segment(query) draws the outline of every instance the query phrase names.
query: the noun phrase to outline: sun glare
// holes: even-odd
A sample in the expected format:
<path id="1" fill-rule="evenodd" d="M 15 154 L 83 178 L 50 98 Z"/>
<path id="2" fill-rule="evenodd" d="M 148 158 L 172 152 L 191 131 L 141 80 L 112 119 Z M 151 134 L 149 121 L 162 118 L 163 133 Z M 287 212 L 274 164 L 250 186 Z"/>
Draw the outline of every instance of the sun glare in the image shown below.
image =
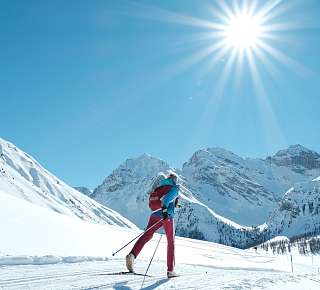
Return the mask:
<path id="1" fill-rule="evenodd" d="M 276 82 L 279 78 L 283 66 L 299 74 L 309 73 L 308 69 L 276 46 L 288 45 L 292 38 L 292 32 L 300 28 L 301 22 L 292 15 L 286 14 L 291 8 L 291 1 L 275 0 L 233 0 L 227 1 L 217 0 L 215 1 L 205 1 L 207 13 L 201 18 L 190 15 L 155 7 L 147 6 L 145 10 L 140 5 L 137 14 L 150 19 L 197 28 L 197 30 L 193 29 L 183 37 L 176 41 L 174 46 L 181 53 L 180 47 L 186 48 L 189 53 L 180 58 L 177 62 L 171 63 L 165 68 L 161 81 L 167 80 L 185 71 L 196 64 L 203 66 L 197 71 L 198 80 L 197 85 L 209 80 L 203 89 L 207 91 L 207 86 L 213 88 L 212 93 L 205 110 L 210 115 L 219 108 L 219 104 L 223 97 L 228 97 L 232 100 L 234 94 L 228 95 L 234 90 L 227 90 L 228 87 L 240 91 L 247 85 L 251 85 L 257 100 L 258 108 L 268 118 L 263 120 L 263 126 L 280 138 L 283 137 L 271 104 L 268 99 L 268 93 L 264 82 L 267 78 Z M 286 31 L 290 32 L 287 38 Z"/>
<path id="2" fill-rule="evenodd" d="M 273 78 L 280 72 L 279 66 L 285 65 L 293 71 L 307 71 L 304 66 L 277 48 L 277 44 L 288 40 L 284 31 L 291 31 L 298 28 L 300 24 L 294 20 L 289 20 L 288 15 L 282 17 L 291 6 L 290 1 L 272 0 L 259 1 L 255 0 L 231 0 L 229 1 L 210 1 L 214 4 L 207 4 L 209 14 L 204 18 L 200 18 L 189 15 L 158 9 L 154 9 L 142 14 L 159 20 L 201 28 L 202 30 L 186 39 L 185 44 L 191 47 L 196 44 L 194 52 L 166 71 L 166 78 L 182 71 L 195 64 L 200 62 L 204 64 L 202 75 L 208 74 L 215 68 L 222 68 L 215 88 L 216 94 L 222 96 L 226 85 L 233 79 L 238 86 L 245 72 L 250 74 L 254 87 L 260 93 L 265 91 L 263 80 L 260 74 L 261 68 Z"/>
<path id="3" fill-rule="evenodd" d="M 261 34 L 261 28 L 257 19 L 253 16 L 246 14 L 241 14 L 243 15 L 238 15 L 231 18 L 227 24 L 224 33 L 225 33 L 225 37 L 229 45 L 241 49 L 246 48 L 250 48 L 255 46 Z"/>

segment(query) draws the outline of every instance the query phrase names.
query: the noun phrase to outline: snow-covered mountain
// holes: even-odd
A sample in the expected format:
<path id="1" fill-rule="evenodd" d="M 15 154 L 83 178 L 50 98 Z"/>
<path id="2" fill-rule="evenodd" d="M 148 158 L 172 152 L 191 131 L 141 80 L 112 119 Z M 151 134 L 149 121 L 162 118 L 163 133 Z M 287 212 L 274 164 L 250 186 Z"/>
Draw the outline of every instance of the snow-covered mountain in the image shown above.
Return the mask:
<path id="1" fill-rule="evenodd" d="M 273 232 L 269 231 L 270 223 L 266 223 L 279 203 L 281 203 L 284 193 L 296 183 L 307 182 L 320 175 L 320 169 L 317 162 L 318 154 L 299 145 L 294 145 L 285 150 L 281 150 L 271 157 L 265 159 L 243 158 L 229 151 L 219 148 L 210 148 L 195 152 L 188 162 L 184 163 L 182 169 L 172 169 L 180 176 L 181 191 L 183 195 L 183 205 L 177 226 L 177 233 L 181 235 L 243 247 L 247 245 L 272 236 Z M 118 211 L 143 228 L 150 213 L 147 203 L 147 198 L 154 178 L 160 172 L 167 172 L 170 168 L 169 164 L 157 158 L 145 154 L 137 158 L 129 159 L 117 169 L 112 172 L 94 192 L 92 197 L 98 201 Z M 301 170 L 296 170 L 298 165 Z"/>
<path id="2" fill-rule="evenodd" d="M 0 138 L 0 194 L 6 194 L 20 198 L 36 205 L 44 207 L 56 212 L 69 216 L 77 217 L 82 220 L 97 223 L 103 223 L 132 228 L 137 228 L 134 224 L 113 210 L 98 203 L 69 186 L 42 167 L 37 161 L 30 156 L 19 149 L 11 143 Z"/>
<path id="3" fill-rule="evenodd" d="M 284 166 L 289 168 L 295 172 L 306 175 L 310 177 L 314 177 L 314 174 L 318 174 L 320 167 L 320 154 L 301 145 L 297 144 L 298 145 L 291 145 L 288 149 L 279 151 L 273 156 L 266 159 L 271 161 L 271 162 L 280 166 Z"/>
<path id="4" fill-rule="evenodd" d="M 148 278 L 131 274 L 119 276 L 119 272 L 125 271 L 125 256 L 131 248 L 126 248 L 115 257 L 111 254 L 127 241 L 132 240 L 140 231 L 121 227 L 89 223 L 79 219 L 60 214 L 46 208 L 35 205 L 22 199 L 6 194 L 0 194 L 0 211 L 1 229 L 0 252 L 0 289 L 60 290 L 69 289 L 157 289 L 281 289 L 317 289 L 319 282 L 318 268 L 320 267 L 320 256 L 313 256 L 311 265 L 310 257 L 302 256 L 296 251 L 292 253 L 293 257 L 295 276 L 291 272 L 291 266 L 286 255 L 279 255 L 260 251 L 256 253 L 252 250 L 241 250 L 213 243 L 177 237 L 175 243 L 175 271 L 182 276 L 172 279 L 166 279 L 166 258 L 167 242 L 163 237 L 158 245 L 160 234 L 155 234 L 153 239 L 145 245 L 135 263 L 135 270 L 142 275 L 148 267 Z M 147 265 L 157 246 L 157 251 L 150 269 Z M 144 279 L 144 287 L 141 286 Z"/>
<path id="5" fill-rule="evenodd" d="M 290 167 L 284 166 L 284 160 L 288 160 L 289 156 L 293 155 L 292 159 L 296 158 L 297 151 L 293 150 L 296 146 L 290 146 L 289 149 L 280 151 L 273 157 L 265 159 L 243 158 L 223 149 L 217 148 L 212 148 L 197 151 L 188 162 L 183 165 L 182 171 L 184 175 L 188 179 L 189 183 L 199 195 L 199 199 L 213 209 L 219 214 L 231 219 L 238 223 L 246 225 L 256 225 L 264 222 L 275 207 L 276 203 L 280 201 L 283 195 L 294 183 L 308 181 L 320 174 L 320 168 L 315 166 L 307 168 L 302 172 L 297 172 Z M 304 159 L 304 151 L 300 150 L 301 155 L 299 161 Z M 286 156 L 283 160 L 278 156 Z M 317 160 L 316 154 L 313 159 Z M 311 156 L 307 157 L 311 160 Z M 301 164 L 305 164 L 302 160 Z"/>
<path id="6" fill-rule="evenodd" d="M 82 193 L 90 197 L 92 195 L 93 191 L 87 187 L 83 186 L 76 186 L 78 187 L 73 187 L 73 188 Z"/>
<path id="7" fill-rule="evenodd" d="M 145 273 L 152 255 L 157 246 L 156 255 L 147 277 L 132 275 L 119 275 L 125 268 L 125 256 L 131 248 L 126 248 L 114 258 L 111 254 L 125 243 L 137 236 L 140 231 L 128 226 L 116 226 L 125 223 L 125 219 L 118 214 L 117 218 L 124 222 L 113 222 L 111 226 L 105 219 L 104 224 L 91 223 L 100 217 L 100 213 L 95 219 L 91 218 L 99 206 L 87 197 L 66 185 L 44 169 L 34 160 L 8 142 L 1 140 L 0 207 L 1 234 L 0 245 L 0 289 L 92 289 L 109 288 L 118 289 L 122 288 L 139 289 L 218 289 L 222 288 L 235 289 L 241 287 L 253 289 L 257 288 L 270 289 L 316 289 L 319 283 L 318 274 L 320 260 L 315 256 L 310 264 L 310 258 L 302 256 L 296 251 L 292 252 L 294 266 L 291 266 L 287 256 L 261 252 L 256 253 L 252 250 L 241 250 L 213 243 L 176 237 L 175 269 L 181 276 L 174 279 L 166 279 L 166 256 L 167 244 L 165 239 L 158 234 L 144 247 L 136 261 L 135 266 L 137 273 Z M 183 192 L 185 205 L 182 209 L 183 220 L 179 223 L 190 235 L 192 227 L 200 229 L 193 235 L 210 235 L 210 230 L 226 239 L 219 242 L 233 244 L 237 233 L 243 242 L 252 234 L 257 235 L 263 228 L 255 231 L 241 227 L 216 214 L 196 198 L 195 194 L 186 187 L 187 180 L 181 175 L 181 188 Z M 128 174 L 136 181 L 140 180 L 138 176 L 142 177 L 141 164 L 153 172 L 158 164 L 167 168 L 166 164 L 147 155 L 141 157 L 140 166 L 131 171 L 133 159 L 122 166 L 123 179 Z M 90 215 L 80 216 L 78 205 L 82 210 L 93 211 Z M 119 189 L 117 181 L 109 189 Z M 151 157 L 153 167 L 146 161 Z M 65 200 L 72 199 L 71 205 Z M 104 219 L 114 218 L 113 214 Z M 293 267 L 295 275 L 290 274 Z M 143 280 L 145 288 L 140 287 Z M 38 178 L 36 176 L 32 168 L 36 171 Z M 118 182 L 125 184 L 124 180 Z"/>
<path id="8" fill-rule="evenodd" d="M 130 220 L 134 220 L 137 225 L 142 228 L 145 226 L 146 219 L 149 214 L 149 210 L 147 202 L 148 193 L 152 187 L 153 181 L 159 172 L 162 172 L 170 169 L 169 165 L 164 161 L 145 154 L 137 158 L 127 160 L 116 169 L 104 180 L 102 184 L 95 189 L 91 197 L 100 203 L 107 205 L 120 213 L 124 213 Z"/>
<path id="9" fill-rule="evenodd" d="M 146 154 L 126 161 L 116 169 L 92 192 L 84 187 L 72 188 L 43 168 L 38 162 L 9 142 L 0 139 L 0 194 L 9 194 L 65 215 L 77 217 L 86 221 L 113 224 L 135 229 L 133 222 L 141 228 L 145 227 L 150 212 L 147 201 L 148 195 L 158 174 L 174 171 L 178 174 L 182 197 L 180 202 L 182 207 L 177 214 L 177 235 L 212 241 L 239 247 L 245 247 L 280 234 L 290 236 L 300 234 L 320 226 L 319 206 L 319 185 L 320 181 L 319 154 L 299 145 L 290 146 L 288 149 L 279 151 L 273 156 L 264 159 L 244 158 L 224 149 L 212 148 L 197 151 L 183 166 L 181 170 L 171 168 L 167 162 Z M 96 201 L 79 192 L 85 192 Z"/>
<path id="10" fill-rule="evenodd" d="M 94 192 L 92 197 L 99 202 L 107 205 L 135 222 L 139 227 L 144 228 L 150 213 L 147 200 L 149 193 L 158 174 L 168 172 L 172 170 L 166 162 L 146 154 L 136 158 L 129 159 L 112 172 Z M 244 246 L 243 238 L 246 234 L 248 239 L 255 238 L 258 228 L 244 227 L 217 214 L 206 205 L 197 199 L 197 194 L 192 192 L 192 188 L 188 188 L 188 184 L 181 172 L 176 172 L 180 178 L 179 182 L 183 198 L 181 200 L 182 208 L 177 215 L 177 235 L 212 241 L 215 241 L 229 245 L 236 245 L 240 247 Z"/>
<path id="11" fill-rule="evenodd" d="M 299 183 L 287 191 L 283 198 L 267 221 L 267 224 L 270 232 L 274 235 L 280 234 L 290 237 L 304 233 L 309 233 L 320 229 L 320 179 L 316 179 L 308 182 Z"/>

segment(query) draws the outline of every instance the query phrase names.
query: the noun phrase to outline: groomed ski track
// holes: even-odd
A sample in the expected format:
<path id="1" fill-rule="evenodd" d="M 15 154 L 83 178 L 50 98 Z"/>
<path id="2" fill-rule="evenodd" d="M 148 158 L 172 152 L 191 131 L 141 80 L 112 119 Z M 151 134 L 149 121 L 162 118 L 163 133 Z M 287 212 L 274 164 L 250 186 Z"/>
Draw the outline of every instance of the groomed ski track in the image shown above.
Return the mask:
<path id="1" fill-rule="evenodd" d="M 49 265 L 37 265 L 3 266 L 0 269 L 0 289 L 42 290 L 46 289 L 55 290 L 70 289 L 74 290 L 95 289 L 116 289 L 120 290 L 136 289 L 140 289 L 144 277 L 135 275 L 101 275 L 116 272 L 125 271 L 123 259 L 115 259 L 107 261 L 72 263 L 65 263 Z M 320 278 L 318 274 L 302 274 L 292 275 L 287 272 L 269 270 L 241 268 L 227 269 L 197 265 L 189 265 L 185 264 L 177 265 L 176 270 L 182 276 L 172 279 L 167 279 L 165 273 L 166 267 L 165 262 L 156 260 L 151 267 L 150 272 L 151 277 L 146 277 L 143 289 L 256 289 L 318 289 L 320 285 Z M 148 260 L 140 260 L 136 268 L 137 273 L 144 273 L 148 263 Z"/>

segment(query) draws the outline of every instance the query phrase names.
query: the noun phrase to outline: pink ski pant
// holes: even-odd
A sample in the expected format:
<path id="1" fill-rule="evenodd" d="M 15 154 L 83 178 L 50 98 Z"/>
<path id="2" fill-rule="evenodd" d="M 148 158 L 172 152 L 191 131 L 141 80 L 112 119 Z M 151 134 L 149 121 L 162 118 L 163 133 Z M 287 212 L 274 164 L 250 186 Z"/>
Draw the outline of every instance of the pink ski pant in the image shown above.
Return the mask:
<path id="1" fill-rule="evenodd" d="M 153 236 L 153 235 L 159 228 L 163 227 L 167 238 L 167 270 L 169 271 L 173 271 L 174 263 L 174 223 L 173 218 L 168 218 L 160 222 L 156 225 L 153 227 L 152 226 L 156 223 L 161 220 L 161 217 L 159 217 L 155 215 L 151 215 L 149 219 L 149 221 L 147 227 L 148 230 L 141 236 L 135 244 L 131 252 L 132 253 L 133 253 L 135 257 L 137 257 L 144 246 Z M 151 229 L 148 228 L 152 227 Z"/>

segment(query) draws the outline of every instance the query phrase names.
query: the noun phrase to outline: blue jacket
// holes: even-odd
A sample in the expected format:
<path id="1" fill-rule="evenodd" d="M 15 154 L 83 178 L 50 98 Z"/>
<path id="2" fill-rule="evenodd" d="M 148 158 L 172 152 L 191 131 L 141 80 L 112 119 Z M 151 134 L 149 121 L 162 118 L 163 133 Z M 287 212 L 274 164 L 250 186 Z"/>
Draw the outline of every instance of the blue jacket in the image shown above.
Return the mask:
<path id="1" fill-rule="evenodd" d="M 173 217 L 174 215 L 175 205 L 175 201 L 179 194 L 179 188 L 172 179 L 164 179 L 160 181 L 160 186 L 167 185 L 172 185 L 172 187 L 168 193 L 163 197 L 162 201 L 163 207 L 164 205 L 167 209 L 168 215 L 169 217 Z M 158 215 L 156 216 L 162 217 L 162 214 L 161 209 L 158 210 L 152 213 L 154 215 Z"/>

